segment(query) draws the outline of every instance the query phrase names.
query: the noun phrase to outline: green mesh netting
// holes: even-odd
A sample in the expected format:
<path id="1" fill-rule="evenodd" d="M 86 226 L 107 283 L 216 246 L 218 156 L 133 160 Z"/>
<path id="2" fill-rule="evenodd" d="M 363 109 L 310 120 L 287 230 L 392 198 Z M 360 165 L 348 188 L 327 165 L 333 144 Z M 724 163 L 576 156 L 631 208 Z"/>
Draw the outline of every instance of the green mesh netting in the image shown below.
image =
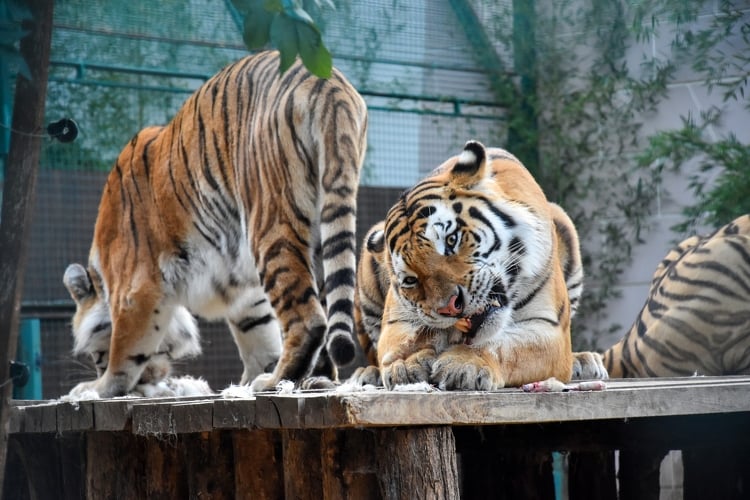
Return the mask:
<path id="1" fill-rule="evenodd" d="M 94 372 L 80 367 L 69 355 L 71 344 L 68 322 L 72 305 L 60 279 L 69 262 L 86 262 L 102 186 L 107 172 L 123 145 L 143 126 L 167 122 L 191 92 L 224 65 L 247 54 L 230 1 L 190 0 L 143 1 L 69 0 L 56 2 L 46 116 L 50 122 L 69 116 L 81 127 L 78 139 L 71 144 L 44 142 L 24 292 L 24 314 L 43 318 L 44 395 L 51 398 L 68 391 L 77 378 L 93 378 Z M 369 147 L 362 182 L 358 229 L 360 233 L 383 216 L 397 193 L 459 150 L 467 139 L 472 138 L 502 146 L 505 132 L 502 107 L 495 105 L 484 70 L 475 62 L 474 49 L 466 35 L 466 22 L 458 22 L 455 9 L 471 9 L 463 1 L 363 0 L 337 3 L 336 10 L 314 11 L 336 64 L 364 95 L 370 108 Z M 239 379 L 241 369 L 231 338 L 219 325 L 203 329 L 207 354 L 184 370 L 205 377 L 217 389 Z M 479 14 L 485 18 L 492 15 L 485 4 Z"/>

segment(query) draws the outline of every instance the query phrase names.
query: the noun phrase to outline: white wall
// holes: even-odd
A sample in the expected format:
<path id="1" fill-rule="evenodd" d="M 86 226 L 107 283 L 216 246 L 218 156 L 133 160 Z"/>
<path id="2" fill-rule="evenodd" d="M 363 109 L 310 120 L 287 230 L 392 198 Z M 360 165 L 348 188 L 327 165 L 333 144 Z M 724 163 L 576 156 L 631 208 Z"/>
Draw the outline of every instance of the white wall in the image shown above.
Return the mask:
<path id="1" fill-rule="evenodd" d="M 610 303 L 606 311 L 607 324 L 618 323 L 623 328 L 609 337 L 597 339 L 599 347 L 605 348 L 617 341 L 630 327 L 640 311 L 646 299 L 651 278 L 657 265 L 675 243 L 685 237 L 674 232 L 670 228 L 685 219 L 681 212 L 684 207 L 695 203 L 694 195 L 688 190 L 688 177 L 697 171 L 697 161 L 677 173 L 666 173 L 659 189 L 659 196 L 646 234 L 647 244 L 635 248 L 632 261 L 622 276 L 622 298 Z M 750 113 L 741 100 L 724 102 L 721 88 L 708 89 L 702 78 L 690 68 L 690 61 L 685 61 L 677 70 L 674 81 L 668 85 L 668 95 L 659 103 L 655 112 L 643 117 L 642 137 L 647 137 L 657 132 L 681 128 L 682 118 L 691 115 L 698 118 L 701 112 L 715 106 L 723 111 L 721 124 L 709 130 L 710 135 L 717 139 L 733 132 L 742 143 L 750 143 Z M 659 35 L 642 44 L 633 44 L 628 51 L 628 65 L 636 71 L 644 57 L 663 59 L 674 59 L 670 45 L 676 27 L 662 20 L 659 30 Z M 709 26 L 711 19 L 717 11 L 719 1 L 707 3 L 696 23 L 683 28 L 701 29 Z M 737 36 L 728 40 L 721 48 L 729 53 L 747 49 L 747 45 Z M 745 2 L 743 15 L 750 21 L 750 2 Z M 745 88 L 746 95 L 750 95 L 750 88 Z M 705 179 L 710 182 L 715 173 Z"/>

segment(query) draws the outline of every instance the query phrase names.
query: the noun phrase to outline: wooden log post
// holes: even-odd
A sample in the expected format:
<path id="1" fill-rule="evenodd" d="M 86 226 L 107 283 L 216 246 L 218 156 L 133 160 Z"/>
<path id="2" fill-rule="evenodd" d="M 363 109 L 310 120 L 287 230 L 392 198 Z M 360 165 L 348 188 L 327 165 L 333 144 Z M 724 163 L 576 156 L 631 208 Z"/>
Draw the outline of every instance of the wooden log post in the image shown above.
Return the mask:
<path id="1" fill-rule="evenodd" d="M 419 427 L 376 430 L 376 447 L 375 451 L 379 482 L 382 498 L 386 500 L 399 499 L 407 500 L 418 499 L 450 500 L 460 498 L 455 441 L 451 426 L 437 426 L 435 427 Z"/>
<path id="2" fill-rule="evenodd" d="M 235 499 L 240 500 L 274 500 L 284 498 L 284 478 L 281 435 L 279 431 L 262 429 L 254 430 L 243 430 L 232 431 L 234 462 L 235 488 Z"/>
<path id="3" fill-rule="evenodd" d="M 213 500 L 231 500 L 235 498 L 234 481 L 234 469 L 233 465 L 231 433 L 227 431 L 215 431 L 185 434 L 178 437 L 183 454 L 182 459 L 185 463 L 187 469 L 188 487 L 188 498 L 209 498 Z"/>
<path id="4" fill-rule="evenodd" d="M 284 484 L 285 498 L 292 499 L 323 499 L 321 451 L 321 431 L 316 430 L 282 429 Z"/>
<path id="5" fill-rule="evenodd" d="M 345 430 L 327 429 L 322 432 L 321 440 L 322 448 L 322 473 L 324 498 L 332 500 L 345 500 L 349 499 L 368 500 L 376 500 L 381 498 L 378 485 L 377 470 L 374 457 L 375 437 L 371 430 Z"/>
<path id="6" fill-rule="evenodd" d="M 54 0 L 30 0 L 26 3 L 33 18 L 23 23 L 23 28 L 29 32 L 20 42 L 20 52 L 27 64 L 31 75 L 31 81 L 21 75 L 17 77 L 10 144 L 4 181 L 0 225 L 0 319 L 0 396 L 0 493 L 3 489 L 8 438 L 7 434 L 12 384 L 6 383 L 9 379 L 9 361 L 13 360 L 16 352 L 20 313 L 21 297 L 32 215 L 41 144 L 40 132 L 43 128 L 51 39 Z"/>
<path id="7" fill-rule="evenodd" d="M 146 498 L 145 489 L 146 466 L 143 457 L 143 442 L 134 435 L 128 432 L 88 432 L 87 436 L 86 467 L 86 498 L 91 500 L 106 498 Z"/>
<path id="8" fill-rule="evenodd" d="M 178 445 L 176 436 L 165 438 L 151 436 L 134 438 L 144 443 L 142 447 L 145 464 L 145 498 L 152 500 L 178 498 L 189 498 L 187 472 L 182 451 Z"/>

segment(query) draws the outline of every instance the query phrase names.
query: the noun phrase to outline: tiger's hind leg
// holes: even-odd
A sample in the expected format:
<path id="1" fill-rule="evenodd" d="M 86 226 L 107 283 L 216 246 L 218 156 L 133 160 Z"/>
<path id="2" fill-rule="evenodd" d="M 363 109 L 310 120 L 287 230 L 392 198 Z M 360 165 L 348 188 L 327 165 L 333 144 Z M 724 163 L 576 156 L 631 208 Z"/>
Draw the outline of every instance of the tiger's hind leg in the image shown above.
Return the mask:
<path id="1" fill-rule="evenodd" d="M 110 307 L 113 320 L 108 364 L 103 374 L 96 381 L 78 384 L 71 392 L 72 397 L 82 395 L 89 391 L 95 391 L 99 397 L 104 398 L 127 395 L 139 381 L 145 370 L 151 363 L 173 319 L 174 306 L 163 302 L 160 296 L 146 289 L 131 292 L 116 304 Z M 155 374 L 147 374 L 149 378 Z"/>
<path id="2" fill-rule="evenodd" d="M 260 275 L 264 283 L 265 289 L 281 325 L 283 341 L 282 353 L 272 374 L 261 374 L 250 384 L 253 391 L 273 390 L 281 380 L 290 380 L 298 383 L 308 376 L 317 362 L 317 358 L 325 340 L 327 325 L 326 317 L 320 301 L 317 285 L 313 273 L 311 245 L 301 243 L 311 241 L 311 234 L 301 234 L 282 224 L 276 224 L 275 230 L 277 237 L 272 240 L 262 240 L 258 259 Z"/>
<path id="3" fill-rule="evenodd" d="M 241 382 L 242 385 L 250 384 L 258 375 L 273 370 L 281 354 L 281 334 L 278 321 L 263 289 L 259 285 L 249 289 L 233 307 L 233 311 L 227 316 L 227 323 L 237 346 L 244 366 Z"/>

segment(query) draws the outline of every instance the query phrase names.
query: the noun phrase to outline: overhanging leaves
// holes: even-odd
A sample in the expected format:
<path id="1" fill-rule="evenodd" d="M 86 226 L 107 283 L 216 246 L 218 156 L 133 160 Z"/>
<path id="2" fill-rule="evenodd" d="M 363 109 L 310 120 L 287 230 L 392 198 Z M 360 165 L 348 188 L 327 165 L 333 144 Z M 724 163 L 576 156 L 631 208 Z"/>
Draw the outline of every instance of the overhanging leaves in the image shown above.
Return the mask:
<path id="1" fill-rule="evenodd" d="M 332 59 L 330 53 L 323 43 L 322 36 L 312 17 L 305 11 L 299 0 L 233 0 L 233 4 L 244 17 L 243 28 L 243 39 L 248 49 L 260 49 L 270 44 L 279 50 L 281 57 L 280 71 L 283 72 L 289 69 L 299 55 L 306 68 L 315 75 L 322 78 L 329 78 L 332 70 Z M 332 6 L 330 1 L 325 2 Z"/>

